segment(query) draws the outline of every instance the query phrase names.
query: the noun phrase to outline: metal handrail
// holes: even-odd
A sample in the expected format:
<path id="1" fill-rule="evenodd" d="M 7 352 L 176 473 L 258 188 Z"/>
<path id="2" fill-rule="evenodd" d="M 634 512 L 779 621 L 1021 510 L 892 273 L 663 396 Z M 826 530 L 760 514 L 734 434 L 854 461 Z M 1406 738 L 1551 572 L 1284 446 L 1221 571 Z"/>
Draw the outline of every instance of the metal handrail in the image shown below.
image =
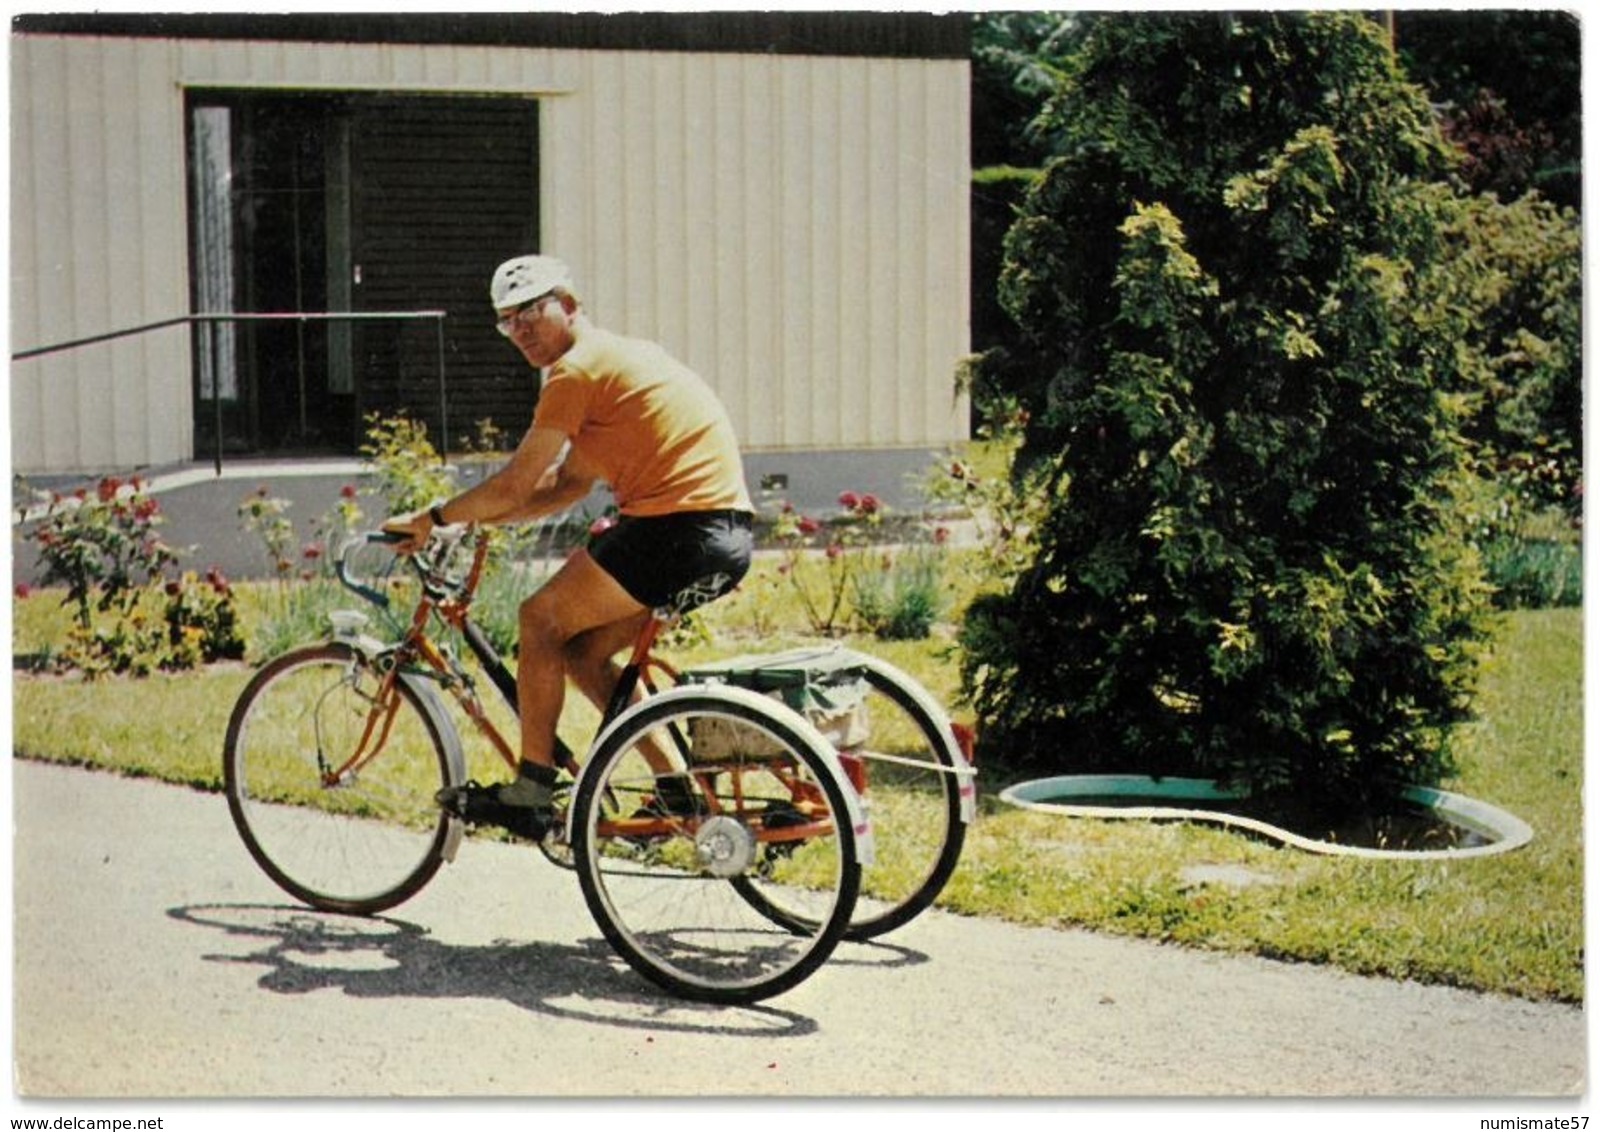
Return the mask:
<path id="1" fill-rule="evenodd" d="M 437 375 L 440 402 L 441 457 L 448 452 L 448 424 L 445 374 L 444 321 L 448 313 L 440 309 L 414 311 L 332 312 L 215 312 L 189 314 L 129 328 L 14 352 L 10 359 L 15 362 L 182 325 L 205 324 L 214 327 L 222 323 L 280 321 L 319 322 L 377 320 L 409 320 L 432 319 L 436 325 Z M 215 434 L 215 467 L 219 476 L 222 468 L 222 398 L 214 394 L 212 399 L 216 409 Z M 213 328 L 212 353 L 217 351 Z"/>

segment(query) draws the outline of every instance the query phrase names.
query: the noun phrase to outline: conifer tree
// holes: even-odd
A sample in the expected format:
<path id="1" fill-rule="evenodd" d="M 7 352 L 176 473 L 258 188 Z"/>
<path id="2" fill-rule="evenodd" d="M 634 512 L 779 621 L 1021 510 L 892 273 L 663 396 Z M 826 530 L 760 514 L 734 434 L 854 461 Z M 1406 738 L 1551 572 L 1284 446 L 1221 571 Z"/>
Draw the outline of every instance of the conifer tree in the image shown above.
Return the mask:
<path id="1" fill-rule="evenodd" d="M 1022 331 L 1001 379 L 1028 413 L 1022 460 L 1050 500 L 1034 561 L 1008 593 L 976 604 L 964 631 L 964 674 L 992 754 L 1052 770 L 1201 775 L 1334 809 L 1366 805 L 1402 784 L 1435 782 L 1451 769 L 1449 734 L 1468 708 L 1484 606 L 1480 568 L 1449 522 L 1462 461 L 1449 374 L 1455 327 L 1422 300 L 1438 249 L 1438 182 L 1449 161 L 1424 95 L 1401 77 L 1380 27 L 1357 13 L 1126 14 L 1096 21 L 1039 126 L 1058 146 L 1008 235 L 1001 299 Z"/>

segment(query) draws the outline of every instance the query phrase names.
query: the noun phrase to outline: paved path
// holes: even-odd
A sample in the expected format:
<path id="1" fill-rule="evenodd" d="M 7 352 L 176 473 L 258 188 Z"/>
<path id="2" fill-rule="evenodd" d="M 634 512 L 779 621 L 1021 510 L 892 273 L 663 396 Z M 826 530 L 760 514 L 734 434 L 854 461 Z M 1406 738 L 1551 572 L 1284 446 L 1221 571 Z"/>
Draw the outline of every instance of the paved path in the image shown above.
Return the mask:
<path id="1" fill-rule="evenodd" d="M 844 945 L 822 972 L 792 993 L 750 1009 L 688 1005 L 658 996 L 613 958 L 588 917 L 574 880 L 527 848 L 475 842 L 420 896 L 383 921 L 350 919 L 297 910 L 258 874 L 237 840 L 220 796 L 71 769 L 16 763 L 14 1080 L 23 1097 L 674 1096 L 940 1096 L 1191 1097 L 1204 1096 L 1573 1097 L 1585 1090 L 1586 1034 L 1580 1010 L 1348 976 L 1324 970 L 930 913 L 877 945 Z"/>

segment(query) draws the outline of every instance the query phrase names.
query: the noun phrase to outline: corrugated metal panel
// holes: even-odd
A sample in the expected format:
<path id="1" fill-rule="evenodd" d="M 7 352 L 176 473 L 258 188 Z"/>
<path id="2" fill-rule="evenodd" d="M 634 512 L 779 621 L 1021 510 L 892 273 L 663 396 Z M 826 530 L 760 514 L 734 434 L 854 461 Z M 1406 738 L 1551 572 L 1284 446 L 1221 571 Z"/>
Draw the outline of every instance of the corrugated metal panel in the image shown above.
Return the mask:
<path id="1" fill-rule="evenodd" d="M 819 56 L 842 55 L 967 58 L 972 18 L 961 12 L 756 11 L 684 13 L 332 13 L 164 13 L 157 15 L 109 13 L 54 13 L 18 15 L 13 28 L 36 34 L 112 35 L 142 37 L 481 45 L 572 49 L 669 50 L 702 54 L 720 52 Z"/>
<path id="2" fill-rule="evenodd" d="M 965 406 L 952 396 L 953 367 L 967 346 L 966 64 L 864 59 L 806 59 L 595 52 L 583 55 L 573 95 L 545 103 L 544 190 L 547 248 L 575 263 L 597 322 L 661 340 L 716 382 L 750 446 L 792 448 L 938 444 L 965 435 Z"/>
<path id="3" fill-rule="evenodd" d="M 122 41 L 12 40 L 12 344 L 19 349 L 151 322 L 180 313 L 187 308 L 182 128 L 172 69 L 161 47 Z M 24 471 L 127 466 L 189 454 L 188 340 L 180 329 L 16 364 L 11 369 L 13 465 Z"/>
<path id="4" fill-rule="evenodd" d="M 460 91 L 541 95 L 541 201 L 545 249 L 572 260 L 598 322 L 657 338 L 716 381 L 750 447 L 935 445 L 965 433 L 965 409 L 949 395 L 953 367 L 967 345 L 967 66 L 964 61 L 364 44 L 293 44 L 12 36 L 13 350 L 173 317 L 188 308 L 184 86 Z M 44 471 L 162 463 L 194 456 L 188 337 L 168 329 L 133 341 L 12 365 L 13 458 L 18 469 Z"/>

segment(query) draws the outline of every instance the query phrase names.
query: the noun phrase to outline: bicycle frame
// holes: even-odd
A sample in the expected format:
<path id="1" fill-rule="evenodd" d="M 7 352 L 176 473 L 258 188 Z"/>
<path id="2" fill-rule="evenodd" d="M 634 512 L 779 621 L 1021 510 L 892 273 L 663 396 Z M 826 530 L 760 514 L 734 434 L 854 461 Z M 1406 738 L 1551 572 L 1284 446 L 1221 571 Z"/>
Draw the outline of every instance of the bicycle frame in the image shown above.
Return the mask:
<path id="1" fill-rule="evenodd" d="M 471 609 L 488 557 L 490 542 L 487 532 L 477 532 L 470 565 L 461 580 L 450 579 L 435 559 L 415 554 L 412 561 L 422 581 L 422 594 L 400 641 L 386 651 L 388 662 L 358 749 L 340 769 L 324 774 L 330 785 L 359 770 L 381 752 L 400 699 L 395 686 L 401 672 L 419 665 L 436 677 L 511 770 L 518 768 L 519 756 L 488 715 L 465 668 L 435 643 L 427 631 L 434 615 L 459 632 L 482 669 L 516 715 L 517 690 L 515 677 L 482 629 L 471 619 Z M 650 673 L 659 671 L 676 683 L 677 671 L 652 653 L 662 629 L 671 622 L 653 613 L 637 636 L 595 734 L 602 735 L 633 704 L 637 691 L 653 694 L 660 690 Z M 732 773 L 731 791 L 736 803 L 744 799 L 739 779 L 745 768 L 718 765 L 694 769 L 690 775 L 707 806 L 708 817 L 722 810 L 713 782 L 718 775 Z M 642 837 L 682 827 L 693 818 L 637 816 L 607 823 L 605 832 L 612 837 Z M 761 763 L 761 769 L 785 784 L 797 812 L 812 816 L 818 798 L 780 760 Z M 831 822 L 814 821 L 762 830 L 757 839 L 766 842 L 795 842 L 832 833 Z M 388 596 L 351 578 L 346 567 L 351 548 L 366 542 L 383 540 L 370 538 L 353 540 L 340 554 L 337 573 L 342 584 L 368 600 L 387 608 Z M 554 761 L 576 779 L 582 768 L 572 750 L 557 735 Z M 674 742 L 682 756 L 689 752 L 688 740 L 672 728 Z M 448 558 L 450 546 L 437 557 Z M 851 773 L 852 785 L 862 786 Z"/>

